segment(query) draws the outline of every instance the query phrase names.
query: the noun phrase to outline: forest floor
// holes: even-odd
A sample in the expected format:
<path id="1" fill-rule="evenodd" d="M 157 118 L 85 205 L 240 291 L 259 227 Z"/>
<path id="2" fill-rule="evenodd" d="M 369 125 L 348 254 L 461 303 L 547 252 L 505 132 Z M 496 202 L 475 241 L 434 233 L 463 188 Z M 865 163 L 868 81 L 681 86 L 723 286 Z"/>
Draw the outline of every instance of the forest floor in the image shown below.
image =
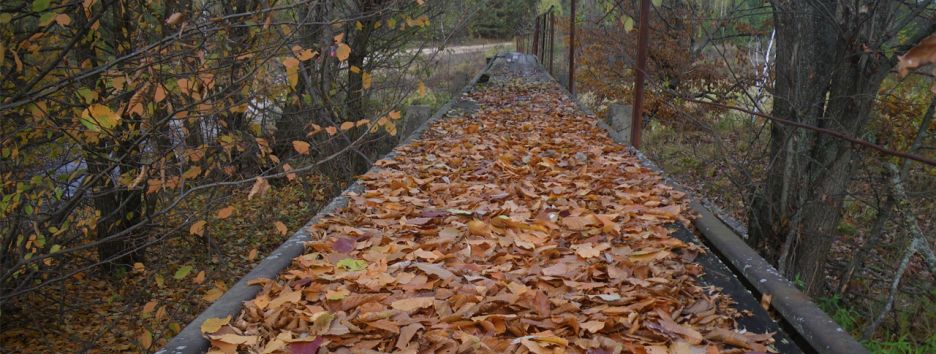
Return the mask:
<path id="1" fill-rule="evenodd" d="M 699 283 L 703 268 L 693 261 L 704 249 L 673 237 L 673 223 L 688 223 L 687 200 L 598 128 L 596 118 L 581 113 L 556 83 L 531 80 L 503 73 L 461 99 L 477 106 L 475 111 L 435 121 L 419 139 L 396 149 L 396 154 L 375 164 L 376 168 L 359 178 L 366 191 L 349 195 L 349 205 L 312 226 L 313 242 L 278 278 L 255 281 L 264 288 L 237 316 L 205 321 L 200 328 L 217 351 L 286 352 L 316 353 L 323 347 L 334 353 L 399 352 L 577 352 L 602 353 L 637 352 L 660 353 L 775 352 L 773 333 L 757 333 L 739 328 L 737 320 L 745 315 L 721 289 Z"/>

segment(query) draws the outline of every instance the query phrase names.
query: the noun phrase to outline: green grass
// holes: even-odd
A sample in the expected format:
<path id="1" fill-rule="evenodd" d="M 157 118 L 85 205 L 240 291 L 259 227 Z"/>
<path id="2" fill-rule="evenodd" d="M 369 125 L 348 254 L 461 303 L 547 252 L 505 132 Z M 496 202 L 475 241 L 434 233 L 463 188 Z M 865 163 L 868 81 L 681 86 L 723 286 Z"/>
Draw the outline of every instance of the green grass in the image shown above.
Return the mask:
<path id="1" fill-rule="evenodd" d="M 923 342 L 917 342 L 910 337 L 910 328 L 914 323 L 927 321 L 918 321 L 922 318 L 931 318 L 936 315 L 936 310 L 931 305 L 927 307 L 900 311 L 897 315 L 900 329 L 893 339 L 875 339 L 863 340 L 862 344 L 872 353 L 890 354 L 927 354 L 936 353 L 936 333 L 932 333 Z M 837 294 L 830 297 L 819 298 L 817 302 L 820 308 L 830 315 L 837 323 L 854 336 L 859 337 L 863 329 L 862 322 L 862 315 L 854 309 L 843 305 L 841 297 Z"/>

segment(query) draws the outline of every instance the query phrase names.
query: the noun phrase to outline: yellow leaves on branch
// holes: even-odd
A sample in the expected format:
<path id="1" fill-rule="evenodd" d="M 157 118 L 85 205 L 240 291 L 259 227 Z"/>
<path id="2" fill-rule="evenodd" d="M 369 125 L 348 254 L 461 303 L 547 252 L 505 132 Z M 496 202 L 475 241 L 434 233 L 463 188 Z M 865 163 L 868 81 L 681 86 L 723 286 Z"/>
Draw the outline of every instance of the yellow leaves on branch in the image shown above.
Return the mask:
<path id="1" fill-rule="evenodd" d="M 337 48 L 336 51 L 336 57 L 339 61 L 343 62 L 347 60 L 349 57 L 351 52 L 351 48 L 347 45 L 343 43 L 339 43 Z"/>
<path id="2" fill-rule="evenodd" d="M 336 58 L 341 62 L 346 61 L 349 57 L 351 52 L 351 48 L 343 42 L 345 34 L 344 33 L 340 33 L 333 38 L 337 46 L 335 53 Z"/>
<path id="3" fill-rule="evenodd" d="M 121 121 L 121 117 L 105 105 L 99 104 L 92 104 L 83 111 L 80 122 L 91 131 L 98 132 L 104 130 L 110 130 L 119 125 Z"/>
<path id="4" fill-rule="evenodd" d="M 362 86 L 364 90 L 366 90 L 370 88 L 372 84 L 372 76 L 371 74 L 367 72 L 363 72 L 362 75 Z"/>
<path id="5" fill-rule="evenodd" d="M 283 60 L 283 65 L 285 66 L 287 75 L 287 80 L 290 86 L 295 88 L 298 83 L 299 77 L 299 67 L 300 61 L 297 59 L 292 57 L 288 57 Z"/>
<path id="6" fill-rule="evenodd" d="M 318 53 L 311 49 L 305 49 L 300 46 L 296 45 L 291 48 L 294 54 L 299 61 L 307 61 L 313 59 Z"/>

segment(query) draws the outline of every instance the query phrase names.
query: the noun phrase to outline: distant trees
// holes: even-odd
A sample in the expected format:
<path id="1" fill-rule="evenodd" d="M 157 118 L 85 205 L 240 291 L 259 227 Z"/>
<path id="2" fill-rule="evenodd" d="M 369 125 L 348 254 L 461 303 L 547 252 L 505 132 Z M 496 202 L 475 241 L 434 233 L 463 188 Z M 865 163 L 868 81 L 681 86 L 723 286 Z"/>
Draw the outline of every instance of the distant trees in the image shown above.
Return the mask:
<path id="1" fill-rule="evenodd" d="M 510 38 L 521 30 L 530 25 L 530 19 L 535 17 L 538 0 L 469 0 L 479 4 L 484 3 L 484 6 L 478 11 L 477 15 L 469 29 L 474 36 L 485 38 Z"/>

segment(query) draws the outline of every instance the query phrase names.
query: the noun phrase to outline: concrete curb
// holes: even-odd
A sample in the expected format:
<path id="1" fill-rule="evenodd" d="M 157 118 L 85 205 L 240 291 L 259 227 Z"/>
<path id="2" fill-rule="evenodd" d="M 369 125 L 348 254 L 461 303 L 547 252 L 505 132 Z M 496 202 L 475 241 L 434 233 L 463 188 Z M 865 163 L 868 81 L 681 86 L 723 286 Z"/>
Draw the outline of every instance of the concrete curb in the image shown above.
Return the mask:
<path id="1" fill-rule="evenodd" d="M 722 262 L 747 281 L 749 289 L 755 295 L 768 294 L 772 296 L 771 307 L 782 316 L 783 323 L 793 330 L 809 347 L 801 349 L 807 352 L 853 354 L 870 353 L 864 347 L 805 295 L 746 243 L 734 229 L 706 207 L 707 201 L 695 195 L 675 181 L 667 177 L 664 172 L 638 150 L 628 146 L 629 151 L 639 158 L 642 165 L 662 176 L 667 184 L 687 194 L 691 201 L 690 208 L 700 216 L 692 222 L 702 235 L 702 239 Z M 597 119 L 599 127 L 605 130 L 616 144 L 628 141 L 604 121 Z M 585 107 L 560 84 L 563 91 L 573 97 L 579 109 L 588 114 L 595 114 Z"/>
<path id="2" fill-rule="evenodd" d="M 229 316 L 237 316 L 244 302 L 253 299 L 262 287 L 247 285 L 252 280 L 262 278 L 275 279 L 280 272 L 291 264 L 292 260 L 305 252 L 304 244 L 312 239 L 310 232 L 311 226 L 330 214 L 347 205 L 349 193 L 361 193 L 365 189 L 362 184 L 355 182 L 323 208 L 307 223 L 264 259 L 253 269 L 206 309 L 156 353 L 163 354 L 203 353 L 209 349 L 209 341 L 203 337 L 200 329 L 203 322 L 210 318 L 223 318 Z M 420 136 L 432 122 L 442 118 L 463 96 L 476 86 L 479 78 L 490 70 L 497 57 L 494 57 L 469 83 L 459 94 L 451 99 L 397 146 L 406 145 Z M 395 151 L 391 151 L 381 158 L 395 157 Z M 376 171 L 378 167 L 372 167 L 369 172 Z"/>

